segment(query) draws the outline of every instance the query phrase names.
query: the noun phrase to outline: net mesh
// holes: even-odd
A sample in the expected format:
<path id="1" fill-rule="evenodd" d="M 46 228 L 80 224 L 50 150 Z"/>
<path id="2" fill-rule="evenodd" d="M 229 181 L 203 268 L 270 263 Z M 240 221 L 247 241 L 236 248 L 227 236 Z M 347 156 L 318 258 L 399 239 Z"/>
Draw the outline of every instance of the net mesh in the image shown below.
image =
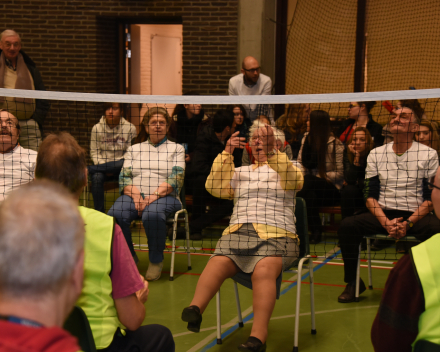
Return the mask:
<path id="1" fill-rule="evenodd" d="M 0 172 L 2 199 L 15 188 L 33 180 L 36 156 L 34 139 L 45 139 L 48 134 L 61 131 L 69 132 L 86 151 L 89 176 L 87 186 L 80 199 L 81 204 L 104 212 L 116 217 L 132 250 L 148 250 L 159 256 L 172 245 L 167 236 L 171 230 L 165 219 L 181 207 L 179 196 L 190 213 L 191 251 L 206 254 L 218 253 L 236 256 L 282 255 L 294 260 L 298 255 L 298 248 L 287 238 L 296 238 L 295 234 L 308 223 L 311 255 L 326 257 L 343 252 L 346 267 L 349 260 L 356 261 L 363 235 L 387 235 L 387 228 L 362 221 L 374 222 L 365 206 L 363 192 L 370 186 L 370 197 L 376 198 L 388 219 L 409 218 L 424 201 L 430 199 L 431 190 L 428 186 L 438 167 L 437 153 L 440 149 L 438 117 L 440 90 L 432 90 L 293 96 L 228 97 L 222 96 L 136 96 L 27 91 L 1 89 L 0 95 L 8 97 L 5 104 L 14 97 L 44 100 L 51 106 L 41 127 L 30 120 L 20 120 L 20 151 L 14 145 L 14 125 L 2 111 L 2 162 Z M 411 111 L 422 112 L 421 130 L 433 129 L 425 135 L 421 132 L 416 136 L 433 148 L 418 147 L 410 150 L 402 157 L 381 146 L 383 138 L 397 136 L 388 125 L 390 112 L 400 105 L 411 106 Z M 285 105 L 285 116 L 276 116 L 273 145 L 265 149 L 268 138 L 258 126 L 249 133 L 251 122 L 246 119 L 246 108 L 234 110 L 235 105 L 244 106 L 258 104 L 274 107 L 279 104 Z M 365 103 L 375 100 L 376 104 L 369 113 L 376 127 L 366 126 L 377 148 L 372 150 L 368 159 L 367 141 L 356 159 L 356 148 L 347 146 L 354 129 L 349 127 L 352 123 L 365 124 L 361 110 Z M 326 143 L 324 178 L 319 169 L 321 157 L 316 150 L 322 141 L 309 142 L 304 138 L 308 122 L 313 129 L 317 109 L 322 111 L 319 122 L 328 119 L 332 135 Z M 439 222 L 431 212 L 433 208 L 424 208 L 412 218 L 416 231 L 407 229 L 420 241 L 440 231 Z M 385 236 L 385 243 L 375 242 L 374 258 L 396 260 L 409 247 Z M 232 129 L 251 145 L 233 150 L 234 159 L 219 155 L 229 144 L 231 129 L 223 123 L 229 118 L 234 124 Z M 306 221 L 296 212 L 296 225 L 293 217 L 295 196 L 305 198 L 308 215 Z M 162 136 L 160 130 L 170 126 L 168 142 L 153 139 L 151 144 L 139 132 L 152 128 L 150 136 Z M 123 119 L 110 128 L 109 108 L 115 116 L 119 107 Z M 341 218 L 350 216 L 357 221 L 341 230 Z M 258 164 L 260 154 L 269 155 L 269 165 Z M 302 190 L 296 193 L 300 179 L 298 169 L 304 176 L 305 182 Z M 170 114 L 170 121 L 161 123 L 162 108 Z M 21 114 L 16 104 L 10 106 L 9 112 L 16 116 Z M 287 159 L 272 156 L 273 148 L 279 149 Z M 229 110 L 228 117 L 218 118 L 219 111 Z M 366 180 L 379 176 L 379 184 Z M 179 223 L 178 239 L 183 231 L 183 224 Z M 177 239 L 181 251 L 185 240 Z M 231 237 L 222 236 L 227 227 Z M 34 101 L 25 106 L 33 110 Z M 240 263 L 246 268 L 253 263 Z M 149 120 L 143 116 L 151 112 Z M 268 123 L 262 115 L 261 123 Z M 324 123 L 316 129 L 324 130 Z M 206 183 L 209 174 L 212 183 Z M 151 206 L 151 212 L 142 210 Z M 362 258 L 366 255 L 363 247 Z"/>

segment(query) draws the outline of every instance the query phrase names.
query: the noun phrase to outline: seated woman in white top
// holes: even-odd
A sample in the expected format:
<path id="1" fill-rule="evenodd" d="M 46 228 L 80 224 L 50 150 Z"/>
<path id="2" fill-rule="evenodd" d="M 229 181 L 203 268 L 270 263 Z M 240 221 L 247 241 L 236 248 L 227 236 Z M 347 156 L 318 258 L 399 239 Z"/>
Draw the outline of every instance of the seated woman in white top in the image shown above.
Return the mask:
<path id="1" fill-rule="evenodd" d="M 189 331 L 199 332 L 204 310 L 225 279 L 230 278 L 241 272 L 252 274 L 254 319 L 251 335 L 246 343 L 239 346 L 239 350 L 265 351 L 268 325 L 276 300 L 276 281 L 283 269 L 289 268 L 299 254 L 298 242 L 295 228 L 294 203 L 296 191 L 302 187 L 303 176 L 300 170 L 294 166 L 284 153 L 276 151 L 274 132 L 270 126 L 260 123 L 252 127 L 250 132 L 252 152 L 257 164 L 235 168 L 232 155 L 235 147 L 244 148 L 246 139 L 238 137 L 238 132 L 234 133 L 228 141 L 225 149 L 215 160 L 206 183 L 206 189 L 216 197 L 234 200 L 234 208 L 229 227 L 223 232 L 223 236 L 218 242 L 214 253 L 199 279 L 191 305 L 182 311 L 182 320 L 188 322 Z"/>
<path id="2" fill-rule="evenodd" d="M 119 178 L 120 191 L 123 195 L 118 199 L 107 214 L 116 218 L 123 232 L 130 250 L 136 261 L 136 257 L 131 237 L 130 225 L 132 221 L 141 218 L 148 239 L 150 263 L 146 275 L 147 280 L 152 281 L 160 278 L 163 265 L 163 251 L 165 247 L 166 235 L 166 218 L 172 213 L 182 208 L 179 198 L 180 190 L 183 185 L 185 162 L 185 149 L 180 145 L 169 141 L 166 136 L 171 120 L 165 108 L 154 107 L 149 109 L 143 118 L 143 127 L 148 134 L 148 139 L 144 142 L 129 147 L 124 157 L 124 163 Z"/>

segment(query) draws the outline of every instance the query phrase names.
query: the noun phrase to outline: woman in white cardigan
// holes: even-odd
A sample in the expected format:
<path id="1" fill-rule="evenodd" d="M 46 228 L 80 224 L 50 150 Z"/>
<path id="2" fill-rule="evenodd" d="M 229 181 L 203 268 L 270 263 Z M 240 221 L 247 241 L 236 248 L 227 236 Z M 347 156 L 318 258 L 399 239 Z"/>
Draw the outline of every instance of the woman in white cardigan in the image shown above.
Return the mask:
<path id="1" fill-rule="evenodd" d="M 238 346 L 241 351 L 265 351 L 268 325 L 276 300 L 276 281 L 283 269 L 288 268 L 299 255 L 298 243 L 295 226 L 294 203 L 296 191 L 301 188 L 303 181 L 302 173 L 284 154 L 275 149 L 275 139 L 273 129 L 269 126 L 260 123 L 253 125 L 250 132 L 252 153 L 256 160 L 256 164 L 235 168 L 232 155 L 235 146 L 244 148 L 246 139 L 238 137 L 239 132 L 234 133 L 228 141 L 224 151 L 218 155 L 214 162 L 206 183 L 206 189 L 215 197 L 234 200 L 234 208 L 229 227 L 223 232 L 223 236 L 218 242 L 214 253 L 199 279 L 191 305 L 182 311 L 182 320 L 188 323 L 188 330 L 199 333 L 204 310 L 225 279 L 232 277 L 241 272 L 252 273 L 254 320 L 250 336 L 247 342 Z"/>
<path id="2" fill-rule="evenodd" d="M 298 197 L 304 198 L 306 202 L 309 225 L 312 234 L 311 243 L 320 243 L 322 234 L 322 227 L 319 215 L 319 208 L 325 206 L 332 206 L 338 203 L 340 199 L 340 189 L 342 188 L 344 179 L 343 170 L 343 158 L 344 146 L 340 140 L 334 137 L 330 125 L 330 118 L 327 112 L 320 110 L 311 111 L 310 118 L 310 131 L 306 132 L 302 140 L 300 150 L 298 156 L 298 161 L 302 166 L 305 172 L 303 189 L 298 193 Z"/>
<path id="3" fill-rule="evenodd" d="M 172 213 L 181 209 L 182 205 L 179 199 L 180 190 L 183 185 L 185 162 L 185 150 L 181 145 L 168 141 L 166 135 L 172 120 L 165 109 L 155 107 L 148 110 L 143 119 L 143 126 L 145 130 L 140 132 L 140 136 L 145 132 L 149 135 L 146 141 L 129 147 L 124 157 L 124 163 L 119 178 L 120 196 L 107 214 L 116 218 L 124 234 L 133 257 L 137 259 L 132 243 L 130 225 L 132 221 L 141 218 L 148 239 L 150 263 L 146 275 L 146 280 L 153 281 L 159 279 L 163 265 L 163 252 L 165 248 L 166 234 L 166 218 Z"/>

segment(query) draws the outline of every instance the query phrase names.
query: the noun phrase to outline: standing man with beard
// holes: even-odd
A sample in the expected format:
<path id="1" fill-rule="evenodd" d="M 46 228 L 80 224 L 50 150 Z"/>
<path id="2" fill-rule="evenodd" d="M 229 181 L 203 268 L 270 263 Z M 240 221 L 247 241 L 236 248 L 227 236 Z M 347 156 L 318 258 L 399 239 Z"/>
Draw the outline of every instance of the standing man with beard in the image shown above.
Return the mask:
<path id="1" fill-rule="evenodd" d="M 1 130 L 0 139 L 0 201 L 3 201 L 12 190 L 30 182 L 34 179 L 34 172 L 37 153 L 30 149 L 26 149 L 20 146 L 18 142 L 20 135 L 20 125 L 18 119 L 6 110 L 0 110 L 0 126 Z"/>
<path id="2" fill-rule="evenodd" d="M 229 82 L 229 95 L 271 95 L 272 83 L 271 78 L 261 73 L 261 68 L 258 62 L 254 57 L 248 56 L 243 59 L 241 73 L 231 78 Z M 243 104 L 248 114 L 248 115 L 252 122 L 260 116 L 265 116 L 269 118 L 273 118 L 273 110 L 264 105 L 250 104 Z"/>

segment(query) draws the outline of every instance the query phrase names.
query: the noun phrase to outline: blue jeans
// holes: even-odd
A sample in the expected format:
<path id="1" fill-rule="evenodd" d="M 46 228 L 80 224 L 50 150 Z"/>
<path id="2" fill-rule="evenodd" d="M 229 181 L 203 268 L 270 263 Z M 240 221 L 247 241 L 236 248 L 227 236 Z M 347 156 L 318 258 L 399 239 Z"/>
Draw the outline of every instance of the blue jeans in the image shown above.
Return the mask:
<path id="1" fill-rule="evenodd" d="M 149 259 L 151 263 L 159 263 L 163 261 L 163 252 L 165 248 L 166 234 L 167 236 L 166 219 L 173 213 L 181 209 L 181 203 L 175 198 L 171 196 L 166 196 L 155 201 L 144 209 L 141 218 L 148 239 L 149 253 Z M 136 209 L 133 199 L 126 195 L 119 197 L 109 211 L 108 215 L 114 217 L 117 221 L 123 232 L 132 255 L 135 256 L 135 253 L 132 241 L 130 226 L 131 222 L 140 218 Z"/>
<path id="2" fill-rule="evenodd" d="M 104 213 L 105 210 L 104 205 L 104 181 L 118 181 L 120 172 L 123 165 L 124 161 L 123 159 L 117 161 L 104 163 L 105 164 L 89 165 L 88 169 L 91 179 L 91 191 L 94 203 L 95 210 L 99 211 Z"/>

